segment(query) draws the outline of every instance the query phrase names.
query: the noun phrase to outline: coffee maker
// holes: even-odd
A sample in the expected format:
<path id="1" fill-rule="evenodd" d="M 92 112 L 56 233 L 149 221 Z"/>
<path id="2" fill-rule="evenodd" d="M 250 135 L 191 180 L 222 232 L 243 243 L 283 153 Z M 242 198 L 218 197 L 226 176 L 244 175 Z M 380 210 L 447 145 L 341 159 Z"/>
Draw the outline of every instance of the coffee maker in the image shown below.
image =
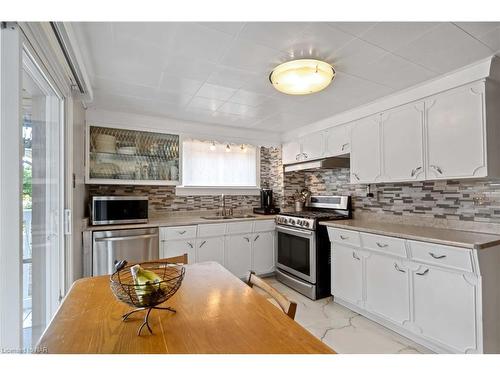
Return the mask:
<path id="1" fill-rule="evenodd" d="M 280 211 L 280 209 L 274 206 L 273 197 L 273 193 L 272 189 L 263 188 L 260 192 L 260 201 L 261 207 L 253 209 L 253 212 L 259 214 L 267 215 L 278 214 Z"/>

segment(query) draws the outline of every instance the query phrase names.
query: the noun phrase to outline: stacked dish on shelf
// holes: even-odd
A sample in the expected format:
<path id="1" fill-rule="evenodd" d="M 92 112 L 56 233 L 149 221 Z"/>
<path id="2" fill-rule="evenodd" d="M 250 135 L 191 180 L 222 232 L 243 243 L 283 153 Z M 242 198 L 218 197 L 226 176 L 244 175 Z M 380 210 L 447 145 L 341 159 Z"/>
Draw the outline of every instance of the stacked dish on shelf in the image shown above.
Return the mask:
<path id="1" fill-rule="evenodd" d="M 115 153 L 116 151 L 116 137 L 111 135 L 103 134 L 98 134 L 95 138 L 95 150 L 98 152 Z"/>

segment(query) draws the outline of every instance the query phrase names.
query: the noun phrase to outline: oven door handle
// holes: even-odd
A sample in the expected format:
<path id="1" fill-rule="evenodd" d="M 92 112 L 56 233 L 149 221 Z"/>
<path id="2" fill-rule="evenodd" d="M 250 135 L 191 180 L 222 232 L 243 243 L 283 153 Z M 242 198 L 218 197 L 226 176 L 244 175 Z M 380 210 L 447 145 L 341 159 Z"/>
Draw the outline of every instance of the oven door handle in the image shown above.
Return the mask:
<path id="1" fill-rule="evenodd" d="M 310 237 L 315 233 L 312 231 L 304 230 L 287 227 L 277 225 L 276 228 L 278 232 L 286 233 L 290 234 L 294 234 L 305 235 L 309 237 Z"/>

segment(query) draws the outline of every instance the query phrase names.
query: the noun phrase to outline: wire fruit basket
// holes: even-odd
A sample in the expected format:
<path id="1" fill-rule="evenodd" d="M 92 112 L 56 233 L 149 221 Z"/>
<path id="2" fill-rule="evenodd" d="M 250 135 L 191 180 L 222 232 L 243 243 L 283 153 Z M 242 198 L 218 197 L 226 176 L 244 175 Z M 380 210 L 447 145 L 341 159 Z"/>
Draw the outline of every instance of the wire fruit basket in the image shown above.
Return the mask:
<path id="1" fill-rule="evenodd" d="M 149 324 L 149 315 L 153 309 L 160 310 L 167 310 L 174 313 L 177 311 L 170 307 L 160 307 L 158 306 L 166 301 L 174 295 L 181 286 L 185 273 L 185 268 L 178 264 L 163 261 L 153 262 L 147 262 L 139 264 L 143 270 L 154 272 L 160 279 L 154 282 L 149 282 L 146 284 L 139 284 L 135 282 L 131 269 L 133 265 L 129 266 L 126 261 L 122 261 L 116 264 L 116 270 L 110 277 L 110 286 L 113 293 L 117 299 L 135 308 L 122 316 L 122 320 L 126 321 L 129 316 L 137 312 L 147 310 L 144 320 L 138 330 L 137 335 L 140 335 L 143 328 L 146 327 L 152 335 L 153 332 Z"/>

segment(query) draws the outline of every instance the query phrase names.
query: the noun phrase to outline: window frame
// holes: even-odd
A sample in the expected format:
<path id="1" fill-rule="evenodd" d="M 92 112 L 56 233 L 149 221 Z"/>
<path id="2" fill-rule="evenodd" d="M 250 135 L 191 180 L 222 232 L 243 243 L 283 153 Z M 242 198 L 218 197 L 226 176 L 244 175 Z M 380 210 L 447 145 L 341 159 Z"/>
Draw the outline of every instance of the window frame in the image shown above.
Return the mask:
<path id="1" fill-rule="evenodd" d="M 184 174 L 182 174 L 182 184 L 177 186 L 176 187 L 176 196 L 191 196 L 206 195 L 210 196 L 223 194 L 228 195 L 239 195 L 256 196 L 260 195 L 261 185 L 261 177 L 260 168 L 261 164 L 260 155 L 260 146 L 253 145 L 256 149 L 256 161 L 255 165 L 256 169 L 256 186 L 208 186 L 184 185 Z M 184 159 L 181 164 L 184 170 Z M 188 141 L 188 139 L 184 139 L 180 142 Z M 182 146 L 182 153 L 184 149 L 184 145 Z"/>

